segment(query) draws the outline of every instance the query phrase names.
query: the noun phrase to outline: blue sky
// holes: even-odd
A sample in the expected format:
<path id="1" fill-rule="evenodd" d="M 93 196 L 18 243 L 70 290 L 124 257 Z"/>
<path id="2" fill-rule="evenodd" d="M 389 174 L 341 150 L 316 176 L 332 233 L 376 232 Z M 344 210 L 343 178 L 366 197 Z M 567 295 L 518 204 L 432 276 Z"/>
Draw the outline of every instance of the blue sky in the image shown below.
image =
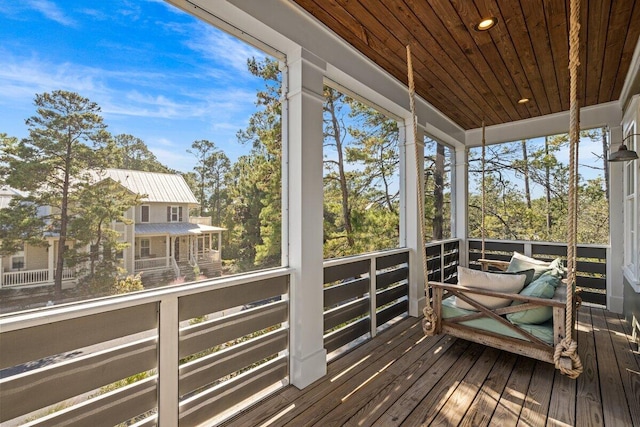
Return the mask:
<path id="1" fill-rule="evenodd" d="M 245 127 L 254 109 L 255 92 L 265 84 L 247 71 L 246 60 L 252 56 L 263 58 L 265 54 L 160 0 L 0 0 L 0 132 L 20 138 L 28 135 L 24 120 L 36 113 L 33 104 L 34 94 L 62 89 L 76 92 L 100 104 L 105 123 L 112 134 L 128 133 L 141 138 L 165 165 L 183 171 L 191 170 L 196 159 L 186 151 L 194 140 L 207 139 L 214 142 L 233 160 L 250 149 L 236 141 L 236 132 Z"/>

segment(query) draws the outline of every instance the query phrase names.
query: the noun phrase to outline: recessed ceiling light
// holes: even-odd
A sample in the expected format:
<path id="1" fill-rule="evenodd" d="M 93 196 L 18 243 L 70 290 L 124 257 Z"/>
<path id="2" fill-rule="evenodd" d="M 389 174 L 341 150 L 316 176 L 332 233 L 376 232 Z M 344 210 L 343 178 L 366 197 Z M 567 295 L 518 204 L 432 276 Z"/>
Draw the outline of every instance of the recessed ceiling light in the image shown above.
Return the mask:
<path id="1" fill-rule="evenodd" d="M 479 23 L 474 26 L 475 31 L 486 31 L 492 28 L 496 25 L 497 21 L 497 17 L 490 17 L 488 18 L 482 19 Z"/>
<path id="2" fill-rule="evenodd" d="M 530 99 L 528 98 L 522 97 L 524 98 L 519 99 L 518 102 L 520 104 L 524 104 L 530 101 Z"/>

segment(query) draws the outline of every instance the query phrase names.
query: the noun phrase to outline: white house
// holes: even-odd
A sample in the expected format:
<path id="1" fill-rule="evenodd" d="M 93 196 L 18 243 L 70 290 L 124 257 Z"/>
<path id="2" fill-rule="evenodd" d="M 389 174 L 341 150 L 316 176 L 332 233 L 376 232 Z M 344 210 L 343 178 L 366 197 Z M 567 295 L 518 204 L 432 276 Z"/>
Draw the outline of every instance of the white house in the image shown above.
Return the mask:
<path id="1" fill-rule="evenodd" d="M 117 223 L 112 226 L 121 233 L 121 240 L 130 244 L 122 253 L 122 265 L 128 273 L 145 273 L 150 277 L 150 272 L 161 273 L 163 277 L 190 277 L 197 265 L 199 270 L 209 277 L 220 275 L 221 269 L 220 253 L 222 228 L 211 226 L 209 217 L 191 217 L 189 211 L 198 206 L 198 202 L 182 175 L 117 169 L 107 169 L 95 175 L 96 184 L 108 178 L 118 183 L 133 193 L 144 196 L 141 203 L 127 210 L 125 217 L 131 220 L 131 224 Z M 0 257 L 0 287 L 52 284 L 57 252 L 57 236 L 47 236 L 48 246 L 38 246 L 24 245 L 23 250 L 9 256 Z M 0 208 L 7 207 L 12 198 L 23 193 L 4 186 L 0 191 Z M 63 278 L 68 286 L 73 283 L 75 276 L 74 271 L 66 269 Z"/>

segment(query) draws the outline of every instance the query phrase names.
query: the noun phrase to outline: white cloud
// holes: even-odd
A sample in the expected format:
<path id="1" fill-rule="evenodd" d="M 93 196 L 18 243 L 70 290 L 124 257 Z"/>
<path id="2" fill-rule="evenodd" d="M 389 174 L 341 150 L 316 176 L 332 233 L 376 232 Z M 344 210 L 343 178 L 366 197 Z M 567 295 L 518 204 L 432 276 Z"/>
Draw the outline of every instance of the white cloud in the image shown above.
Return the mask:
<path id="1" fill-rule="evenodd" d="M 45 17 L 62 25 L 74 27 L 78 25 L 74 20 L 66 15 L 60 10 L 56 4 L 48 0 L 28 0 L 25 4 L 42 14 Z"/>
<path id="2" fill-rule="evenodd" d="M 191 33 L 199 35 L 186 42 L 187 47 L 201 54 L 206 58 L 222 65 L 227 65 L 238 71 L 244 75 L 248 74 L 247 65 L 247 59 L 253 56 L 260 58 L 265 56 L 265 54 L 242 41 L 208 25 L 197 23 L 197 30 Z"/>

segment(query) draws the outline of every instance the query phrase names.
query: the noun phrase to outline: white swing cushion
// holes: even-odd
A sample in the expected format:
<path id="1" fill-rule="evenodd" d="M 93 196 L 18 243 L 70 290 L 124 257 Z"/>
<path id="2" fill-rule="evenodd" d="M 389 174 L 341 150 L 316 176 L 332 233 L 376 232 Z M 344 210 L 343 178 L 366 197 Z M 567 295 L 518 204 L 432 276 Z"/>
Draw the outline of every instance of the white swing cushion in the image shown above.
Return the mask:
<path id="1" fill-rule="evenodd" d="M 507 275 L 480 271 L 458 266 L 458 285 L 466 287 L 508 293 L 518 293 L 523 289 L 526 278 L 526 274 L 519 274 Z M 512 300 L 501 298 L 485 296 L 474 294 L 465 294 L 471 299 L 491 309 L 505 307 L 512 303 Z M 463 309 L 478 311 L 475 307 L 471 305 L 459 298 L 456 298 L 456 306 Z"/>

